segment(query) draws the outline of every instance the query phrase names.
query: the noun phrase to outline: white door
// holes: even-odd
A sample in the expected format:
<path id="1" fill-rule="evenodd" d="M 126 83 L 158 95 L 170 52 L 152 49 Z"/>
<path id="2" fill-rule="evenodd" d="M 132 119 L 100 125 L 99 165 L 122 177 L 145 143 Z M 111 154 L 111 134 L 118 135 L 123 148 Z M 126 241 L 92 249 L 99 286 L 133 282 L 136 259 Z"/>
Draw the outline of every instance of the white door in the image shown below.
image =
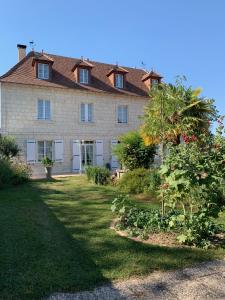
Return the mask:
<path id="1" fill-rule="evenodd" d="M 119 162 L 117 158 L 113 153 L 113 147 L 115 147 L 118 143 L 118 141 L 116 140 L 111 140 L 111 169 L 114 170 L 118 169 L 120 167 Z"/>

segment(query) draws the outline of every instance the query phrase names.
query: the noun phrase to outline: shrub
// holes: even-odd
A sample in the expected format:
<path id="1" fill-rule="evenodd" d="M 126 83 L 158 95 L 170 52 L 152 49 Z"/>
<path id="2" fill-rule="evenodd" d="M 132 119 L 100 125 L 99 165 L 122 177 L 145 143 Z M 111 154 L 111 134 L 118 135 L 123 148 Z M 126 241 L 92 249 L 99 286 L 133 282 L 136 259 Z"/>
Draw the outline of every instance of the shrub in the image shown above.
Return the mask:
<path id="1" fill-rule="evenodd" d="M 149 168 L 152 164 L 154 160 L 155 150 L 155 146 L 146 146 L 139 132 L 133 131 L 135 132 L 130 132 L 122 136 L 121 135 L 120 142 L 114 147 L 113 151 L 114 153 L 118 158 L 123 167 L 125 167 L 131 170 L 133 170 L 137 168 Z"/>
<path id="2" fill-rule="evenodd" d="M 0 159 L 9 159 L 15 157 L 19 154 L 19 150 L 20 151 L 18 146 L 16 143 L 14 138 L 10 136 L 0 136 Z"/>
<path id="3" fill-rule="evenodd" d="M 121 191 L 125 193 L 137 194 L 146 192 L 147 193 L 155 194 L 155 193 L 158 188 L 160 184 L 160 177 L 158 173 L 157 169 L 152 169 L 148 170 L 143 168 L 139 168 L 131 171 L 129 171 L 122 176 L 122 177 L 118 182 L 118 186 Z"/>
<path id="4" fill-rule="evenodd" d="M 28 181 L 31 175 L 31 168 L 24 163 L 19 161 L 10 162 L 12 161 L 1 159 L 0 162 L 0 188 L 4 187 L 6 185 L 15 185 L 23 183 Z"/>
<path id="5" fill-rule="evenodd" d="M 32 173 L 30 166 L 29 167 L 26 163 L 19 161 L 14 161 L 11 166 L 11 167 L 13 171 L 12 184 L 16 185 L 24 183 L 28 181 L 29 181 L 30 178 Z"/>
<path id="6" fill-rule="evenodd" d="M 107 168 L 103 167 L 95 166 L 89 166 L 85 168 L 86 175 L 88 180 L 94 182 L 95 184 L 104 185 L 108 183 L 110 178 L 110 172 Z"/>

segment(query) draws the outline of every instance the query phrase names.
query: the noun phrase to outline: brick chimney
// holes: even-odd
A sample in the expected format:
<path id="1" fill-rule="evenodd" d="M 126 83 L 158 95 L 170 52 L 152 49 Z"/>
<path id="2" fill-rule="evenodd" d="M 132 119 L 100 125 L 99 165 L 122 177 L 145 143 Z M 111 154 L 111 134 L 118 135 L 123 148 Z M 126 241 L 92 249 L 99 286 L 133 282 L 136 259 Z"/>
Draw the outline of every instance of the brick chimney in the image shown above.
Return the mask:
<path id="1" fill-rule="evenodd" d="M 26 57 L 26 50 L 27 46 L 26 45 L 18 44 L 17 43 L 18 53 L 18 60 L 19 62 L 24 58 Z"/>

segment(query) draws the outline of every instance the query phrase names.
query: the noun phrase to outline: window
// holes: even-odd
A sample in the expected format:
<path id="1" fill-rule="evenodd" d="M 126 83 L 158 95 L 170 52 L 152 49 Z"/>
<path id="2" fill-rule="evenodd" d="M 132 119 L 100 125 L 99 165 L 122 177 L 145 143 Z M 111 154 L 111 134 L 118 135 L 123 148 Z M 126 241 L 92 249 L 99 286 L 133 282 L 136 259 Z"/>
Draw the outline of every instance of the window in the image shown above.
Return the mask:
<path id="1" fill-rule="evenodd" d="M 153 86 L 157 86 L 159 82 L 158 79 L 152 79 L 151 82 L 152 87 Z"/>
<path id="2" fill-rule="evenodd" d="M 93 122 L 93 104 L 81 104 L 81 122 Z"/>
<path id="3" fill-rule="evenodd" d="M 128 110 L 127 106 L 121 105 L 123 106 L 119 106 L 117 112 L 117 122 L 120 123 L 128 123 Z"/>
<path id="4" fill-rule="evenodd" d="M 51 118 L 51 112 L 50 101 L 48 100 L 38 100 L 38 120 L 50 120 Z"/>
<path id="5" fill-rule="evenodd" d="M 83 84 L 88 84 L 89 82 L 89 71 L 88 69 L 84 69 L 80 68 L 79 71 L 79 82 Z"/>
<path id="6" fill-rule="evenodd" d="M 124 79 L 122 74 L 115 74 L 115 87 L 119 88 L 123 88 L 124 84 Z"/>
<path id="7" fill-rule="evenodd" d="M 49 159 L 53 160 L 53 142 L 51 141 L 38 141 L 38 161 L 41 162 L 44 157 L 48 157 Z"/>
<path id="8" fill-rule="evenodd" d="M 38 78 L 41 79 L 49 79 L 49 65 L 47 64 L 38 63 Z"/>

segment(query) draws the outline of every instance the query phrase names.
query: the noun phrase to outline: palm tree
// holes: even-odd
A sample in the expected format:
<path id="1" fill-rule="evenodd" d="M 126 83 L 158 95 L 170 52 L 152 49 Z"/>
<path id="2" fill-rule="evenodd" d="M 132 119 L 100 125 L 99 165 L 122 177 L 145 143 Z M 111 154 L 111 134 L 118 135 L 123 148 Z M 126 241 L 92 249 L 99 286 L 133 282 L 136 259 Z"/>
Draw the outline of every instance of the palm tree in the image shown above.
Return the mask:
<path id="1" fill-rule="evenodd" d="M 209 122 L 213 120 L 217 117 L 217 112 L 214 104 L 214 100 L 205 98 L 200 98 L 199 95 L 202 91 L 199 89 L 194 90 L 190 87 L 186 88 L 179 79 L 174 85 L 170 84 L 162 84 L 150 91 L 150 100 L 145 109 L 144 122 L 141 132 L 146 144 L 155 144 L 164 143 L 169 141 L 175 144 L 179 143 L 181 134 L 188 131 L 192 131 L 197 135 L 205 131 L 209 131 Z"/>

